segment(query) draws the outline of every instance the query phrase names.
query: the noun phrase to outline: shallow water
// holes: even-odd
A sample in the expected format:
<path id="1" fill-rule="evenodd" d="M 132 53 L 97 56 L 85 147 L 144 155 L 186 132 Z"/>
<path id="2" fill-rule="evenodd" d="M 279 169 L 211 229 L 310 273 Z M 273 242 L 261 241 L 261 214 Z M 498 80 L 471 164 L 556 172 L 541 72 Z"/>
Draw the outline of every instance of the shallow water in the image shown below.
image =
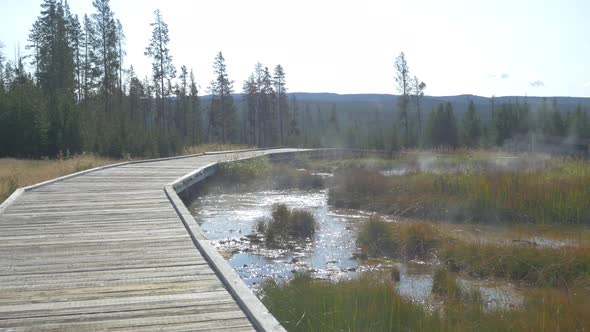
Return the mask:
<path id="1" fill-rule="evenodd" d="M 366 217 L 363 213 L 332 211 L 328 208 L 326 190 L 303 191 L 299 190 L 275 190 L 242 194 L 207 195 L 197 199 L 190 208 L 205 235 L 218 248 L 249 286 L 258 285 L 264 278 L 283 279 L 288 278 L 294 270 L 307 270 L 319 277 L 337 277 L 354 271 L 358 266 L 358 261 L 352 258 L 352 253 L 356 251 L 355 236 L 359 219 Z M 252 241 L 246 235 L 252 234 L 257 220 L 270 215 L 272 204 L 283 203 L 292 208 L 301 208 L 311 210 L 318 220 L 319 228 L 314 241 L 301 244 L 291 251 L 281 250 L 269 250 Z"/>
<path id="2" fill-rule="evenodd" d="M 376 262 L 366 262 L 353 258 L 353 254 L 359 251 L 355 243 L 358 226 L 367 219 L 370 213 L 354 210 L 333 209 L 327 205 L 327 190 L 273 190 L 267 191 L 232 194 L 211 194 L 199 197 L 190 206 L 191 212 L 201 227 L 205 235 L 227 260 L 249 287 L 257 290 L 264 279 L 272 279 L 276 281 L 287 280 L 297 271 L 308 271 L 315 277 L 336 280 L 343 278 L 353 278 L 363 271 L 387 271 L 396 265 L 400 271 L 400 281 L 397 285 L 400 294 L 424 303 L 431 301 L 431 296 L 433 265 L 423 262 L 398 262 L 383 260 Z M 254 233 L 254 227 L 258 219 L 270 215 L 272 204 L 283 203 L 292 208 L 301 208 L 311 210 L 318 220 L 319 226 L 314 240 L 299 244 L 294 250 L 286 250 L 266 249 L 247 236 Z M 460 282 L 480 289 L 488 308 L 511 306 L 520 302 L 518 294 L 510 284 L 492 284 L 488 282 L 461 279 Z"/>

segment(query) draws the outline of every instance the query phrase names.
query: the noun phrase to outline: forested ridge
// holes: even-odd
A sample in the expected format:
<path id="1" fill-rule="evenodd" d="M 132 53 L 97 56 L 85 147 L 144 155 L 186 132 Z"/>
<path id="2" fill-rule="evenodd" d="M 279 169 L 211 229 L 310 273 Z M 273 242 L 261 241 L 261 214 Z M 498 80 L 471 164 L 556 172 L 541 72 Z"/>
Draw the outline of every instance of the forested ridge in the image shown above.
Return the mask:
<path id="1" fill-rule="evenodd" d="M 8 59 L 0 48 L 0 156 L 39 158 L 92 152 L 113 157 L 146 157 L 167 156 L 181 153 L 185 147 L 207 142 L 237 143 L 259 146 L 349 147 L 353 148 L 390 149 L 421 147 L 481 147 L 500 145 L 535 134 L 572 141 L 590 138 L 590 125 L 585 104 L 561 104 L 557 98 L 537 99 L 532 103 L 525 97 L 483 99 L 474 95 L 459 99 L 426 96 L 427 84 L 412 75 L 405 55 L 401 53 L 393 62 L 396 75 L 391 79 L 399 95 L 389 98 L 375 96 L 361 102 L 353 98 L 293 93 L 288 93 L 287 72 L 281 64 L 269 67 L 257 62 L 250 77 L 237 82 L 228 75 L 224 54 L 220 51 L 212 61 L 213 81 L 207 84 L 207 91 L 197 91 L 197 79 L 189 67 L 175 62 L 168 46 L 171 38 L 164 16 L 156 9 L 150 26 L 145 26 L 151 40 L 145 47 L 145 56 L 152 60 L 152 74 L 139 78 L 132 65 L 125 62 L 125 30 L 111 9 L 109 0 L 93 0 L 94 12 L 80 16 L 71 12 L 66 0 L 42 0 L 40 15 L 32 25 L 25 50 L 18 50 L 14 59 Z"/>

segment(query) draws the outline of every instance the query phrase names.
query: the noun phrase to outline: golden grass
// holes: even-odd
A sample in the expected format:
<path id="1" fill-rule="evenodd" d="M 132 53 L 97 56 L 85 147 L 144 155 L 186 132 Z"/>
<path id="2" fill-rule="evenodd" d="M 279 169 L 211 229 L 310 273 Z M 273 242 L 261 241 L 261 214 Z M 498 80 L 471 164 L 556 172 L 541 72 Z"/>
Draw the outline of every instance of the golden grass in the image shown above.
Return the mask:
<path id="1" fill-rule="evenodd" d="M 435 219 L 482 222 L 523 222 L 541 224 L 590 224 L 590 162 L 570 159 L 548 161 L 545 167 L 535 169 L 489 170 L 475 172 L 444 174 L 417 172 L 395 177 L 385 177 L 375 170 L 370 170 L 359 168 L 346 168 L 338 171 L 333 179 L 329 196 L 329 203 L 338 207 L 358 208 L 402 216 Z M 450 156 L 459 159 L 451 162 L 461 165 L 463 156 Z"/>
<path id="2" fill-rule="evenodd" d="M 91 154 L 84 154 L 65 159 L 47 160 L 36 160 L 5 158 L 0 158 L 0 202 L 2 202 L 7 198 L 18 188 L 31 185 L 69 174 L 89 169 L 114 163 L 121 162 L 121 160 L 106 158 Z M 183 155 L 214 151 L 221 151 L 238 150 L 251 148 L 251 146 L 230 144 L 205 144 L 188 147 L 183 151 Z"/>
<path id="3" fill-rule="evenodd" d="M 206 152 L 220 151 L 241 150 L 254 148 L 248 145 L 230 144 L 212 143 L 207 144 L 203 144 L 191 146 L 184 148 L 182 155 L 186 155 L 195 154 Z"/>
<path id="4" fill-rule="evenodd" d="M 85 170 L 118 162 L 119 161 L 113 159 L 100 157 L 95 155 L 79 155 L 68 159 L 46 160 L 33 160 L 4 158 L 0 159 L 0 202 L 5 200 L 17 188 L 31 185 L 69 174 Z"/>

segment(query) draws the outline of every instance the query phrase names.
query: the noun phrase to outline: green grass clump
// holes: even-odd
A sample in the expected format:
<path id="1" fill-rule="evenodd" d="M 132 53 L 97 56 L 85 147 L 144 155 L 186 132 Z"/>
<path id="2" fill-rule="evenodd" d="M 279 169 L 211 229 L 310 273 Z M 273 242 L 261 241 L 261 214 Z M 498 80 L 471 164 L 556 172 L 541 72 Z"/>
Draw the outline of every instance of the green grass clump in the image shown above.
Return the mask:
<path id="1" fill-rule="evenodd" d="M 445 267 L 439 268 L 434 272 L 433 279 L 432 293 L 442 298 L 447 302 L 456 302 L 469 303 L 479 305 L 483 305 L 483 298 L 481 293 L 478 289 L 462 286 L 457 280 L 457 274 L 449 271 Z"/>
<path id="2" fill-rule="evenodd" d="M 435 250 L 442 246 L 447 239 L 441 235 L 440 231 L 434 224 L 427 222 L 420 222 L 396 223 L 383 221 L 382 219 L 373 217 L 360 227 L 357 239 L 357 243 L 363 252 L 369 256 L 376 257 L 384 256 L 391 257 L 400 257 L 412 259 L 417 258 L 426 258 L 432 254 Z"/>
<path id="3" fill-rule="evenodd" d="M 268 220 L 260 220 L 256 225 L 256 231 L 264 236 L 266 245 L 273 247 L 283 247 L 288 246 L 291 241 L 311 239 L 315 234 L 318 225 L 313 214 L 307 210 L 297 209 L 290 209 L 284 204 L 275 204 L 272 209 L 272 217 Z"/>
<path id="4" fill-rule="evenodd" d="M 367 277 L 347 281 L 333 282 L 313 279 L 307 274 L 297 274 L 291 282 L 279 284 L 272 281 L 264 283 L 262 291 L 262 300 L 270 311 L 288 331 L 405 331 L 432 330 L 439 325 L 440 318 L 424 310 L 419 304 L 415 304 L 397 294 L 394 283 L 384 282 Z"/>
<path id="5" fill-rule="evenodd" d="M 272 164 L 267 157 L 258 157 L 239 161 L 233 161 L 221 163 L 219 167 L 219 174 L 225 181 L 234 182 L 241 181 L 246 182 L 266 177 L 270 175 L 272 171 Z"/>

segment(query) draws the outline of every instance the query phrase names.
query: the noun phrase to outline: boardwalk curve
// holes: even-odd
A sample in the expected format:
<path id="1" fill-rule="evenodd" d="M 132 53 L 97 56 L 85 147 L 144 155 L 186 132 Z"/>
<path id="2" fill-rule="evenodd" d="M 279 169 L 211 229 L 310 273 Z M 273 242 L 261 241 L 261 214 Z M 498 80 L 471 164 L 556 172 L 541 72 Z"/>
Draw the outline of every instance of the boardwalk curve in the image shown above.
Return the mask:
<path id="1" fill-rule="evenodd" d="M 43 330 L 54 331 L 105 330 L 130 331 L 195 331 L 218 330 L 247 331 L 285 331 L 203 236 L 197 224 L 177 194 L 213 173 L 218 162 L 265 155 L 279 156 L 301 151 L 296 149 L 272 149 L 200 154 L 191 156 L 115 164 L 82 172 L 18 190 L 0 206 L 0 330 L 13 331 Z"/>

